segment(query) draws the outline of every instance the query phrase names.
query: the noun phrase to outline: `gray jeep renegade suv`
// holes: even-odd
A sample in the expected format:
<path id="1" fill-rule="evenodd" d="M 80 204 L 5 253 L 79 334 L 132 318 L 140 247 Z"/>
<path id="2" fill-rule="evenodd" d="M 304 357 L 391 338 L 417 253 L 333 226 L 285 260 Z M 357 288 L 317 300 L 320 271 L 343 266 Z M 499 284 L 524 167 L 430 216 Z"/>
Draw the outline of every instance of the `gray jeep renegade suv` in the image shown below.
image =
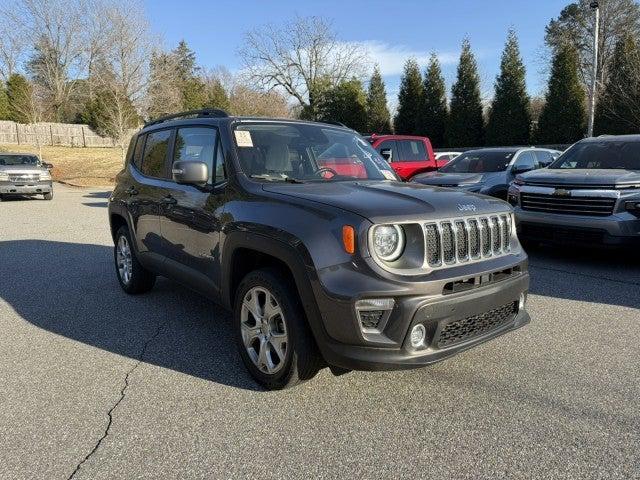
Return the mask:
<path id="1" fill-rule="evenodd" d="M 251 375 L 267 388 L 282 388 L 312 377 L 325 365 L 337 374 L 353 369 L 381 370 L 417 367 L 438 361 L 529 323 L 525 302 L 529 280 L 526 257 L 514 232 L 511 207 L 505 202 L 485 196 L 400 182 L 383 158 L 356 132 L 336 125 L 298 121 L 230 117 L 222 111 L 206 110 L 166 117 L 150 123 L 134 136 L 108 207 L 114 244 L 115 269 L 121 287 L 131 295 L 151 289 L 157 275 L 170 277 L 222 304 L 233 312 L 233 326 L 241 357 Z"/>
<path id="2" fill-rule="evenodd" d="M 572 244 L 623 246 L 640 246 L 640 135 L 593 137 L 582 140 L 572 146 L 547 168 L 519 175 L 509 189 L 509 200 L 515 207 L 518 224 L 522 237 L 533 240 Z"/>
<path id="3" fill-rule="evenodd" d="M 51 165 L 43 162 L 35 155 L 31 154 L 9 153 L 0 153 L 0 200 L 6 196 L 19 195 L 43 195 L 45 200 L 51 200 L 53 196 L 52 178 L 49 172 Z"/>

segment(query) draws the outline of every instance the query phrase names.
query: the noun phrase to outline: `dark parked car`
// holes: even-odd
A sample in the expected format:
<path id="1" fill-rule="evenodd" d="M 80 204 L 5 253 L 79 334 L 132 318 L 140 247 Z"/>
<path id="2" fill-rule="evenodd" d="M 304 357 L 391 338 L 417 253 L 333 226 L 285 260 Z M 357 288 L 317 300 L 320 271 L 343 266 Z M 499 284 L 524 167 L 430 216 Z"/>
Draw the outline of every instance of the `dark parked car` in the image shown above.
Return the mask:
<path id="1" fill-rule="evenodd" d="M 516 174 L 548 166 L 553 160 L 553 155 L 560 153 L 554 150 L 531 148 L 513 147 L 509 148 L 487 148 L 467 151 L 461 154 L 437 171 L 414 176 L 413 181 L 426 185 L 433 185 L 458 189 L 492 196 L 506 200 L 509 185 L 514 179 Z"/>
<path id="2" fill-rule="evenodd" d="M 115 269 L 122 289 L 134 295 L 151 289 L 158 274 L 170 277 L 209 297 L 233 311 L 233 326 L 241 356 L 249 372 L 267 388 L 282 388 L 310 378 L 326 364 L 337 374 L 352 369 L 380 370 L 418 367 L 443 359 L 524 325 L 530 320 L 524 306 L 529 282 L 526 256 L 515 234 L 510 205 L 488 197 L 400 182 L 387 162 L 355 131 L 333 125 L 290 120 L 228 117 L 224 112 L 207 110 L 169 117 L 147 124 L 133 139 L 108 206 L 114 244 Z M 339 173 L 331 167 L 331 152 L 357 160 L 367 176 Z"/>
<path id="3" fill-rule="evenodd" d="M 38 156 L 32 154 L 12 153 L 0 153 L 0 200 L 9 196 L 27 196 L 42 195 L 45 200 L 51 200 L 53 197 L 53 191 L 52 178 L 49 170 L 53 166 L 41 161 Z"/>
<path id="4" fill-rule="evenodd" d="M 527 173 L 517 177 L 509 192 L 509 201 L 515 206 L 516 214 L 523 235 L 532 240 L 577 244 L 640 245 L 640 135 L 593 137 L 582 140 L 572 146 L 546 169 Z"/>

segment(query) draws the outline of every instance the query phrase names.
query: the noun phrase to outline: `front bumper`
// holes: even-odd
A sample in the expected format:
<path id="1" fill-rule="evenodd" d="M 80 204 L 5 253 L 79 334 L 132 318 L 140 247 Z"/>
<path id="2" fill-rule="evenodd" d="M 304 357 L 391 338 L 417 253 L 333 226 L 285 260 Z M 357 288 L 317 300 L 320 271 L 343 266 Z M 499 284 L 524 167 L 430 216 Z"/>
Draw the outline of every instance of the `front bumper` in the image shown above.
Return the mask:
<path id="1" fill-rule="evenodd" d="M 53 191 L 52 181 L 40 181 L 28 184 L 15 183 L 8 181 L 0 181 L 0 195 L 32 195 L 49 193 Z"/>
<path id="2" fill-rule="evenodd" d="M 597 244 L 616 246 L 640 244 L 640 219 L 629 212 L 621 212 L 605 217 L 569 215 L 536 212 L 524 210 L 519 207 L 515 207 L 516 225 L 519 235 L 524 239 L 557 243 L 592 245 Z"/>
<path id="3" fill-rule="evenodd" d="M 443 294 L 443 288 L 457 277 L 435 279 L 427 284 L 398 283 L 368 276 L 367 280 L 357 276 L 363 273 L 358 267 L 351 271 L 349 267 L 335 269 L 326 276 L 323 283 L 340 286 L 359 284 L 361 290 L 366 290 L 366 294 L 353 294 L 342 288 L 347 298 L 328 293 L 327 288 L 315 292 L 326 333 L 317 342 L 326 361 L 331 365 L 354 370 L 389 370 L 414 368 L 437 362 L 527 324 L 531 320 L 520 300 L 526 297 L 529 284 L 526 256 L 522 253 L 487 262 L 486 269 L 481 272 L 470 270 L 465 275 L 488 278 L 498 271 L 513 270 L 506 278 L 457 293 Z M 382 331 L 378 334 L 369 335 L 362 332 L 354 307 L 355 301 L 360 298 L 391 297 L 395 298 L 395 305 Z M 489 327 L 476 329 L 447 344 L 441 342 L 446 326 L 454 323 L 467 325 L 488 312 L 495 311 L 507 305 L 514 306 L 513 311 L 499 322 L 492 324 L 489 318 Z M 409 334 L 416 323 L 423 323 L 427 332 L 425 346 L 417 350 L 410 347 Z"/>

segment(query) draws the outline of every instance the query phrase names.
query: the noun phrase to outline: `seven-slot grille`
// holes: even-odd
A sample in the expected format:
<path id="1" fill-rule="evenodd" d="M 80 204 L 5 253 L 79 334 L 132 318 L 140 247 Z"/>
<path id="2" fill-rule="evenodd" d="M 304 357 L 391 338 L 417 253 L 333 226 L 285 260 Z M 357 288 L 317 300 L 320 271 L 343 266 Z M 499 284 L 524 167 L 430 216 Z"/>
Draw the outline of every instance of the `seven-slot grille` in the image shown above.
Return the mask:
<path id="1" fill-rule="evenodd" d="M 39 182 L 39 174 L 8 174 L 9 181 L 15 183 L 22 183 Z"/>
<path id="2" fill-rule="evenodd" d="M 424 225 L 425 235 L 426 263 L 431 269 L 479 259 L 503 255 L 509 253 L 512 227 L 511 216 L 506 214 L 492 216 L 439 221 L 434 223 L 428 223 Z"/>
<path id="3" fill-rule="evenodd" d="M 600 197 L 566 196 L 561 196 L 537 193 L 521 192 L 521 204 L 523 210 L 573 215 L 607 216 L 612 214 L 616 202 L 616 198 Z"/>

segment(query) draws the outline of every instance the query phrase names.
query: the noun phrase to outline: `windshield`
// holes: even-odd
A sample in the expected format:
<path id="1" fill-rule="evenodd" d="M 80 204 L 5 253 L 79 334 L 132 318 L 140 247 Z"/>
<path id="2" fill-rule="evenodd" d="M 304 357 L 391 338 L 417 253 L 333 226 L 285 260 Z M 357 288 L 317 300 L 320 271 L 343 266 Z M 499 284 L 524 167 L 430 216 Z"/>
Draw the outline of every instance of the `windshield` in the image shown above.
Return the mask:
<path id="1" fill-rule="evenodd" d="M 640 141 L 592 141 L 575 144 L 559 157 L 549 168 L 554 169 L 609 169 L 640 170 Z"/>
<path id="2" fill-rule="evenodd" d="M 309 181 L 374 180 L 397 180 L 397 177 L 386 161 L 361 137 L 351 132 L 323 125 L 287 122 L 258 122 L 237 124 L 234 131 L 241 167 L 244 173 L 253 178 L 268 181 L 304 182 Z"/>
<path id="3" fill-rule="evenodd" d="M 513 151 L 485 151 L 477 150 L 463 153 L 452 160 L 445 166 L 439 169 L 440 172 L 451 173 L 474 173 L 497 172 L 506 170 L 515 152 Z"/>
<path id="4" fill-rule="evenodd" d="M 39 163 L 37 157 L 29 155 L 0 155 L 0 166 L 23 165 L 38 165 Z"/>

